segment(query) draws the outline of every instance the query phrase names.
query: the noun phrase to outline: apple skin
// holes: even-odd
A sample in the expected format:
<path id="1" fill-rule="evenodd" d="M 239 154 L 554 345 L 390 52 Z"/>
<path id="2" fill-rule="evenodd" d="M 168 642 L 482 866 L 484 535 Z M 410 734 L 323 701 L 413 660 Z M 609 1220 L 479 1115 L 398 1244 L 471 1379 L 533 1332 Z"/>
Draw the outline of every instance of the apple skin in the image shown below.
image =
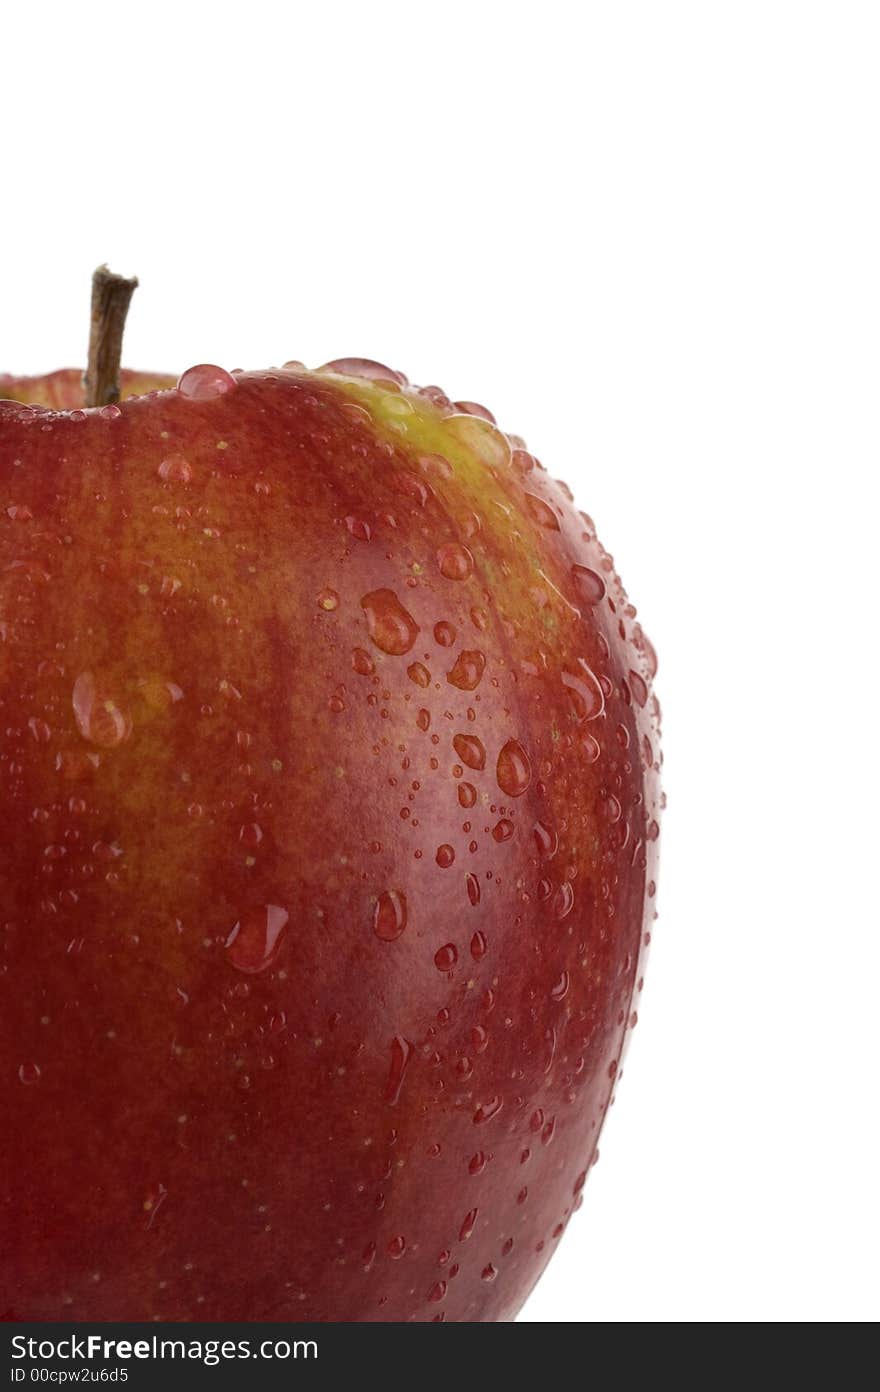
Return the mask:
<path id="1" fill-rule="evenodd" d="M 332 366 L 235 375 L 194 368 L 179 385 L 100 410 L 78 411 L 79 373 L 0 381 L 0 393 L 68 410 L 0 405 L 0 1163 L 0 1315 L 9 1320 L 497 1321 L 515 1317 L 580 1200 L 631 1026 L 655 904 L 660 712 L 650 687 L 657 662 L 591 524 L 529 454 L 482 413 L 357 359 Z M 127 375 L 124 394 L 169 385 L 170 379 Z"/>

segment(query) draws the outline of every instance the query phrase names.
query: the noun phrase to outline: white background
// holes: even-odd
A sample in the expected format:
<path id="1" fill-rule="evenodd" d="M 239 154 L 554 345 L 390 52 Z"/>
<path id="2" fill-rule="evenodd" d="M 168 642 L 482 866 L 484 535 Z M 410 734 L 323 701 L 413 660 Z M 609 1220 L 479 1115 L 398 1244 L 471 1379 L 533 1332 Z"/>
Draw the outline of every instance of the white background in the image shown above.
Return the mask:
<path id="1" fill-rule="evenodd" d="M 668 794 L 657 930 L 639 1026 L 583 1209 L 522 1317 L 530 1321 L 853 1320 L 877 1317 L 877 843 L 878 701 L 876 545 L 880 315 L 878 8 L 871 3 L 489 3 L 159 4 L 7 7 L 2 26 L 0 368 L 35 371 L 83 361 L 90 270 L 100 259 L 141 278 L 126 342 L 129 364 L 176 371 L 203 359 L 244 368 L 362 353 L 488 406 L 573 487 L 611 550 L 660 654 Z"/>

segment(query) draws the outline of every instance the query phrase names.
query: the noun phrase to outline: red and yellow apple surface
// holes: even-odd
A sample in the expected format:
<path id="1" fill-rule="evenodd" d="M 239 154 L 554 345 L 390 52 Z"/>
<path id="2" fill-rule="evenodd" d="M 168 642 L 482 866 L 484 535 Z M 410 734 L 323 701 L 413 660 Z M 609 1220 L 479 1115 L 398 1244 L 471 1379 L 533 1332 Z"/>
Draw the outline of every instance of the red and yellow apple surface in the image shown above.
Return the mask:
<path id="1" fill-rule="evenodd" d="M 174 380 L 124 374 L 121 404 L 83 411 L 79 373 L 0 381 L 0 544 L 0 1315 L 9 1320 L 141 1320 L 488 1321 L 513 1319 L 578 1206 L 635 1014 L 653 907 L 659 799 L 655 658 L 592 525 L 517 438 L 504 435 L 485 411 L 359 359 L 234 375 L 203 365 Z"/>

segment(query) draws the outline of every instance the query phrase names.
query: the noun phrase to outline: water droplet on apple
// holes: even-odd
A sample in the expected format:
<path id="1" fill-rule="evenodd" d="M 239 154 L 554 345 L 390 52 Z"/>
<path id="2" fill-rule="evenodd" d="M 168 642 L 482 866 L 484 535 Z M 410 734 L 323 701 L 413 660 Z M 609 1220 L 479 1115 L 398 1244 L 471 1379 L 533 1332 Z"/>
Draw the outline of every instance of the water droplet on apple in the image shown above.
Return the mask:
<path id="1" fill-rule="evenodd" d="M 485 768 L 486 757 L 484 745 L 478 737 L 458 732 L 453 738 L 453 746 L 462 763 L 474 770 L 479 771 Z"/>
<path id="2" fill-rule="evenodd" d="M 193 473 L 192 466 L 182 455 L 176 454 L 163 459 L 158 468 L 158 475 L 165 481 L 169 482 L 190 483 Z"/>
<path id="3" fill-rule="evenodd" d="M 498 843 L 503 843 L 511 839 L 514 833 L 514 825 L 508 818 L 501 818 L 492 830 L 492 836 L 494 841 Z"/>
<path id="4" fill-rule="evenodd" d="M 477 1107 L 473 1116 L 473 1123 L 477 1125 L 484 1124 L 498 1115 L 502 1108 L 503 1102 L 499 1096 L 495 1095 L 486 1102 Z"/>
<path id="5" fill-rule="evenodd" d="M 583 738 L 581 745 L 586 762 L 589 764 L 595 763 L 601 755 L 601 749 L 599 743 L 592 735 L 586 734 Z"/>
<path id="6" fill-rule="evenodd" d="M 318 371 L 359 378 L 371 381 L 381 381 L 392 382 L 399 386 L 407 386 L 407 378 L 402 374 L 378 362 L 358 357 L 349 357 L 330 361 L 322 366 Z"/>
<path id="7" fill-rule="evenodd" d="M 450 646 L 454 643 L 456 636 L 456 631 L 453 625 L 446 621 L 439 621 L 434 627 L 433 631 L 435 640 L 440 646 L 446 647 Z"/>
<path id="8" fill-rule="evenodd" d="M 399 1260 L 403 1256 L 406 1249 L 406 1242 L 404 1236 L 399 1235 L 392 1238 L 387 1245 L 386 1249 L 388 1256 L 395 1260 Z"/>
<path id="9" fill-rule="evenodd" d="M 560 920 L 566 917 L 572 910 L 574 903 L 574 889 L 569 881 L 563 881 L 558 888 L 555 895 L 553 907 L 556 918 Z"/>
<path id="10" fill-rule="evenodd" d="M 407 897 L 402 891 L 391 889 L 380 894 L 374 909 L 373 922 L 374 933 L 383 941 L 390 942 L 400 937 L 407 925 Z"/>
<path id="11" fill-rule="evenodd" d="M 559 530 L 559 521 L 556 514 L 545 500 L 534 494 L 526 493 L 525 498 L 527 509 L 531 517 L 541 527 L 550 530 Z"/>
<path id="12" fill-rule="evenodd" d="M 484 654 L 477 650 L 463 650 L 458 656 L 453 667 L 447 674 L 447 682 L 461 690 L 471 691 L 476 689 L 479 685 L 484 673 L 486 662 Z"/>
<path id="13" fill-rule="evenodd" d="M 441 574 L 449 580 L 460 581 L 467 579 L 473 572 L 473 557 L 468 548 L 459 543 L 450 542 L 443 545 L 437 552 L 437 561 Z"/>
<path id="14" fill-rule="evenodd" d="M 437 865 L 444 869 L 449 867 L 454 863 L 455 857 L 455 852 L 453 847 L 448 844 L 444 844 L 438 847 L 435 858 Z"/>
<path id="15" fill-rule="evenodd" d="M 462 413 L 447 417 L 444 423 L 446 428 L 456 441 L 474 453 L 487 466 L 499 468 L 507 464 L 510 457 L 510 445 L 505 437 L 492 422 L 477 415 Z"/>
<path id="16" fill-rule="evenodd" d="M 234 926 L 226 940 L 225 947 L 228 959 L 233 967 L 247 975 L 260 973 L 270 966 L 277 957 L 289 916 L 285 908 L 270 904 L 248 909 Z"/>
<path id="17" fill-rule="evenodd" d="M 345 518 L 346 527 L 350 535 L 359 540 L 366 541 L 370 541 L 372 536 L 372 528 L 369 522 L 362 518 L 354 515 L 350 515 Z"/>
<path id="18" fill-rule="evenodd" d="M 606 588 L 604 580 L 593 569 L 577 564 L 573 564 L 571 569 L 573 578 L 580 596 L 586 603 L 592 606 L 600 603 L 606 594 Z"/>
<path id="19" fill-rule="evenodd" d="M 217 398 L 224 395 L 236 386 L 235 378 L 222 368 L 211 364 L 201 364 L 189 368 L 179 379 L 177 389 L 181 395 L 189 399 L 201 401 Z"/>
<path id="20" fill-rule="evenodd" d="M 41 1070 L 38 1064 L 34 1062 L 28 1062 L 20 1065 L 18 1072 L 18 1076 L 21 1083 L 25 1085 L 32 1085 L 38 1082 L 41 1076 Z"/>
<path id="21" fill-rule="evenodd" d="M 452 970 L 455 966 L 458 960 L 458 952 L 454 944 L 449 943 L 438 949 L 434 956 L 434 963 L 438 970 L 442 972 L 446 972 Z"/>
<path id="22" fill-rule="evenodd" d="M 512 467 L 519 473 L 523 475 L 533 471 L 536 466 L 536 461 L 533 455 L 523 448 L 518 448 L 513 451 L 511 458 Z"/>
<path id="23" fill-rule="evenodd" d="M 447 1290 L 447 1282 L 444 1280 L 440 1280 L 432 1287 L 428 1295 L 428 1300 L 435 1303 L 442 1301 L 445 1297 Z"/>
<path id="24" fill-rule="evenodd" d="M 638 672 L 631 670 L 628 678 L 631 691 L 634 699 L 640 707 L 644 708 L 647 703 L 649 693 L 647 685 L 643 678 Z"/>
<path id="25" fill-rule="evenodd" d="M 495 1280 L 498 1273 L 496 1267 L 490 1262 L 482 1269 L 481 1278 L 483 1281 L 490 1282 Z"/>
<path id="26" fill-rule="evenodd" d="M 474 873 L 468 873 L 466 877 L 466 887 L 469 900 L 472 906 L 476 907 L 480 903 L 481 895 L 481 891 L 479 881 Z"/>
<path id="27" fill-rule="evenodd" d="M 570 977 L 568 971 L 564 970 L 557 981 L 551 989 L 550 994 L 552 999 L 557 1002 L 561 1001 L 567 995 L 570 984 Z"/>
<path id="28" fill-rule="evenodd" d="M 496 420 L 493 414 L 489 409 L 478 403 L 470 401 L 458 401 L 454 403 L 456 412 L 469 415 L 478 416 L 494 425 L 496 424 Z"/>
<path id="29" fill-rule="evenodd" d="M 375 672 L 375 667 L 372 659 L 368 653 L 362 648 L 355 648 L 352 653 L 351 665 L 354 671 L 360 675 L 371 675 Z"/>
<path id="30" fill-rule="evenodd" d="M 329 588 L 325 588 L 318 593 L 317 600 L 318 607 L 328 612 L 334 612 L 338 607 L 341 599 L 335 590 Z"/>
<path id="31" fill-rule="evenodd" d="M 433 491 L 427 482 L 408 471 L 398 471 L 394 477 L 393 482 L 395 489 L 400 493 L 413 500 L 421 507 L 425 507 Z"/>
<path id="32" fill-rule="evenodd" d="M 395 1105 L 399 1099 L 407 1067 L 413 1052 L 413 1046 L 402 1036 L 396 1036 L 391 1043 L 391 1053 L 389 1071 L 384 1094 L 385 1100 L 389 1105 Z"/>
<path id="33" fill-rule="evenodd" d="M 79 779 L 94 772 L 100 765 L 101 756 L 95 753 L 87 753 L 77 750 L 63 751 L 57 755 L 55 762 L 55 769 L 65 778 L 71 780 Z"/>
<path id="34" fill-rule="evenodd" d="M 645 659 L 647 665 L 649 676 L 652 680 L 656 677 L 658 668 L 658 661 L 656 652 L 652 644 L 643 631 L 640 624 L 636 623 L 633 627 L 631 638 L 632 645 Z"/>
<path id="35" fill-rule="evenodd" d="M 419 628 L 412 616 L 402 605 L 392 590 L 383 588 L 371 592 L 363 596 L 360 602 L 365 613 L 369 635 L 379 649 L 391 655 L 403 655 L 411 649 L 419 632 Z"/>
<path id="36" fill-rule="evenodd" d="M 468 809 L 472 808 L 476 804 L 477 795 L 475 787 L 468 782 L 462 782 L 458 787 L 458 799 L 459 803 L 463 808 Z"/>
<path id="37" fill-rule="evenodd" d="M 81 735 L 90 742 L 101 748 L 109 749 L 120 745 L 131 733 L 132 725 L 129 715 L 112 696 L 102 691 L 92 671 L 83 671 L 75 680 L 72 701 L 76 723 Z"/>
<path id="38" fill-rule="evenodd" d="M 413 662 L 407 669 L 407 675 L 414 683 L 424 689 L 430 685 L 431 676 L 427 668 L 420 662 Z"/>
<path id="39" fill-rule="evenodd" d="M 598 679 L 583 659 L 579 659 L 579 671 L 575 673 L 563 669 L 561 676 L 562 683 L 567 689 L 569 704 L 576 721 L 580 723 L 597 718 L 604 711 L 605 699 Z"/>
<path id="40" fill-rule="evenodd" d="M 555 829 L 539 819 L 535 822 L 533 833 L 539 855 L 546 859 L 552 859 L 558 849 L 558 835 Z"/>
<path id="41" fill-rule="evenodd" d="M 532 776 L 531 763 L 527 753 L 518 740 L 511 739 L 504 745 L 499 754 L 496 769 L 497 784 L 508 796 L 518 797 L 524 794 L 530 785 Z"/>
<path id="42" fill-rule="evenodd" d="M 110 403 L 100 408 L 99 414 L 103 419 L 110 420 L 118 419 L 122 413 L 120 407 L 114 403 Z"/>
<path id="43" fill-rule="evenodd" d="M 463 1242 L 468 1240 L 472 1234 L 474 1230 L 478 1213 L 478 1209 L 474 1208 L 467 1213 L 461 1224 L 459 1232 L 459 1241 Z"/>

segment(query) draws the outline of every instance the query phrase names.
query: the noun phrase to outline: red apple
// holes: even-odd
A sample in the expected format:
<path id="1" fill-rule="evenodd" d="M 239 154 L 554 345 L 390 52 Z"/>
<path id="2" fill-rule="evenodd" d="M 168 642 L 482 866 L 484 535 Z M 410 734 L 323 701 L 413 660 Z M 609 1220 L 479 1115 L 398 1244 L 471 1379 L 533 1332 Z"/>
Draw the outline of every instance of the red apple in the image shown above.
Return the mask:
<path id="1" fill-rule="evenodd" d="M 592 525 L 517 438 L 504 435 L 487 412 L 360 359 L 235 376 L 205 365 L 172 380 L 127 375 L 121 405 L 83 411 L 79 373 L 0 381 L 0 534 L 0 1309 L 7 1319 L 509 1321 L 541 1273 L 580 1199 L 632 1025 L 653 909 L 659 768 L 655 657 Z"/>

